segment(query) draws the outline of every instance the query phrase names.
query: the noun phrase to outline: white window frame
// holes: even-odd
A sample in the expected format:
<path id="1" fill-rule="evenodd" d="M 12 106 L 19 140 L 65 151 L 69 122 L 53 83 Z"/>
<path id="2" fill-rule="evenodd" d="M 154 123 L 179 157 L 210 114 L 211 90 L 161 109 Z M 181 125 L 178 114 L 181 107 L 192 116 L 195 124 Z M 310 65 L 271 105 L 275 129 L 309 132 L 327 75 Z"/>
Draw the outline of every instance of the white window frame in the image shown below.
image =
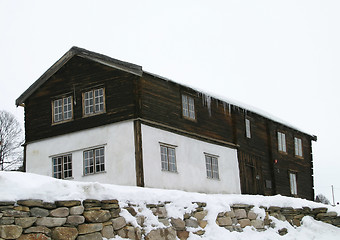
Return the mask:
<path id="1" fill-rule="evenodd" d="M 250 121 L 247 117 L 245 120 L 246 135 L 247 138 L 251 138 L 251 128 L 250 124 L 252 123 Z"/>
<path id="2" fill-rule="evenodd" d="M 62 98 L 56 99 L 52 101 L 52 110 L 53 117 L 52 115 L 53 123 L 59 123 L 69 121 L 73 119 L 73 101 L 72 96 L 68 96 Z"/>
<path id="3" fill-rule="evenodd" d="M 294 172 L 289 172 L 290 189 L 292 195 L 297 195 L 297 174 Z"/>
<path id="4" fill-rule="evenodd" d="M 183 94 L 182 95 L 182 111 L 183 117 L 191 120 L 195 120 L 196 119 L 195 110 L 195 103 L 194 98 L 191 97 L 187 95 Z"/>
<path id="5" fill-rule="evenodd" d="M 300 157 L 302 158 L 303 156 L 302 146 L 302 142 L 301 138 L 294 137 L 295 152 L 295 156 Z"/>
<path id="6" fill-rule="evenodd" d="M 72 154 L 66 154 L 68 155 L 63 155 L 52 157 L 52 174 L 54 178 L 61 179 L 70 179 L 73 177 L 72 168 Z"/>
<path id="7" fill-rule="evenodd" d="M 218 156 L 213 155 L 209 154 L 205 154 L 205 158 L 206 168 L 207 178 L 212 179 L 219 180 L 219 177 Z"/>
<path id="8" fill-rule="evenodd" d="M 96 148 L 83 151 L 83 167 L 84 175 L 88 175 L 105 172 L 105 148 L 103 147 L 98 147 L 100 148 Z"/>
<path id="9" fill-rule="evenodd" d="M 285 133 L 279 132 L 277 132 L 278 142 L 278 150 L 281 152 L 287 153 L 285 152 L 287 152 L 286 145 L 286 140 Z"/>
<path id="10" fill-rule="evenodd" d="M 85 116 L 89 116 L 98 114 L 106 112 L 105 111 L 105 88 L 97 88 L 83 93 L 83 115 Z"/>
<path id="11" fill-rule="evenodd" d="M 172 172 L 176 173 L 177 172 L 176 153 L 176 147 L 171 145 L 160 144 L 161 162 L 161 170 L 164 171 Z"/>

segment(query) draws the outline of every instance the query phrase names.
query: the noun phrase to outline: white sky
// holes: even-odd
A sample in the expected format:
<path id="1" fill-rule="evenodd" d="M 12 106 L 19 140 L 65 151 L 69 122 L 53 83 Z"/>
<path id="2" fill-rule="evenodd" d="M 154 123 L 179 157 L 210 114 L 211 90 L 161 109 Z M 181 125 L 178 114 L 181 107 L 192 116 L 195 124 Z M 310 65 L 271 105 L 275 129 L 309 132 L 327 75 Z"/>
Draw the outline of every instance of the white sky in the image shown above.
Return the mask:
<path id="1" fill-rule="evenodd" d="M 147 0 L 73 1 L 67 0 L 49 1 L 45 0 L 35 1 L 0 0 L 0 79 L 1 83 L 0 108 L 14 113 L 23 124 L 23 107 L 16 108 L 14 103 L 16 98 L 23 92 L 71 47 L 76 46 L 107 55 L 111 57 L 140 65 L 147 71 L 223 96 L 252 105 L 276 116 L 307 132 L 318 136 L 318 141 L 313 144 L 315 181 L 316 193 L 323 193 L 331 202 L 331 184 L 335 189 L 335 201 L 340 201 L 340 155 L 337 138 L 340 134 L 339 122 L 340 116 L 340 98 L 338 94 L 340 87 L 340 0 L 287 0 L 283 1 L 269 0 L 180 1 L 176 0 L 166 1 Z"/>

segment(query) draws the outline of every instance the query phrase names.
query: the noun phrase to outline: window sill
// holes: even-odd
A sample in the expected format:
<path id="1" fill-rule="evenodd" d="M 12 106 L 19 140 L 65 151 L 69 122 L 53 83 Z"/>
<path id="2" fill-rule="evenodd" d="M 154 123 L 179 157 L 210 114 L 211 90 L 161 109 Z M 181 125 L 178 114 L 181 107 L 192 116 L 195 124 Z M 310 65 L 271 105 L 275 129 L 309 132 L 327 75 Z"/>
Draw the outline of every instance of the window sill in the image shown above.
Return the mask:
<path id="1" fill-rule="evenodd" d="M 171 171 L 162 169 L 161 171 L 163 172 L 170 173 L 179 174 L 178 171 Z"/>
<path id="2" fill-rule="evenodd" d="M 105 111 L 101 112 L 88 114 L 83 113 L 83 116 L 81 117 L 86 118 L 99 115 L 104 114 L 107 112 Z"/>
<path id="3" fill-rule="evenodd" d="M 220 178 L 215 178 L 208 177 L 206 178 L 210 180 L 221 181 Z"/>
<path id="4" fill-rule="evenodd" d="M 279 153 L 283 155 L 288 155 L 288 153 L 287 152 L 278 150 Z"/>
<path id="5" fill-rule="evenodd" d="M 54 126 L 69 122 L 71 122 L 75 119 L 72 118 L 72 119 L 65 120 L 57 122 L 52 122 L 51 126 Z"/>
<path id="6" fill-rule="evenodd" d="M 83 174 L 82 177 L 92 176 L 95 175 L 108 173 L 105 171 L 101 171 L 103 172 L 98 172 L 86 174 Z"/>

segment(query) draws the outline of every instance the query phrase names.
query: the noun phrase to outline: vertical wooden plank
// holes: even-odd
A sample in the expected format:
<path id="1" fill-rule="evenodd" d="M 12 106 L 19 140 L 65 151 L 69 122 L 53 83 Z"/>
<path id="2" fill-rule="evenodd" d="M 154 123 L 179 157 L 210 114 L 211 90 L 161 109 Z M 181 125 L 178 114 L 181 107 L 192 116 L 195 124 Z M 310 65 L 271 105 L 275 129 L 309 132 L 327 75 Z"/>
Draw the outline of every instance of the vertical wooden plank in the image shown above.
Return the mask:
<path id="1" fill-rule="evenodd" d="M 135 157 L 136 177 L 136 185 L 140 187 L 144 187 L 144 181 L 143 162 L 142 143 L 141 120 L 134 120 L 134 129 L 135 149 Z"/>

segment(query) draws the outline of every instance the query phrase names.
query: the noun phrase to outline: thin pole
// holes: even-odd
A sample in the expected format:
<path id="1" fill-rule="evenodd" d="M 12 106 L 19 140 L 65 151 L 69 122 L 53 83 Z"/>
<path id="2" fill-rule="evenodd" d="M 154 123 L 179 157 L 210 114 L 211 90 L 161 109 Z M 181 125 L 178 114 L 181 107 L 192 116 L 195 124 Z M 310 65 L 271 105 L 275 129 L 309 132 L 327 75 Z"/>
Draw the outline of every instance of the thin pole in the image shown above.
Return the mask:
<path id="1" fill-rule="evenodd" d="M 332 191 L 333 205 L 334 207 L 335 205 L 334 193 L 334 189 L 333 185 L 331 185 Z"/>

